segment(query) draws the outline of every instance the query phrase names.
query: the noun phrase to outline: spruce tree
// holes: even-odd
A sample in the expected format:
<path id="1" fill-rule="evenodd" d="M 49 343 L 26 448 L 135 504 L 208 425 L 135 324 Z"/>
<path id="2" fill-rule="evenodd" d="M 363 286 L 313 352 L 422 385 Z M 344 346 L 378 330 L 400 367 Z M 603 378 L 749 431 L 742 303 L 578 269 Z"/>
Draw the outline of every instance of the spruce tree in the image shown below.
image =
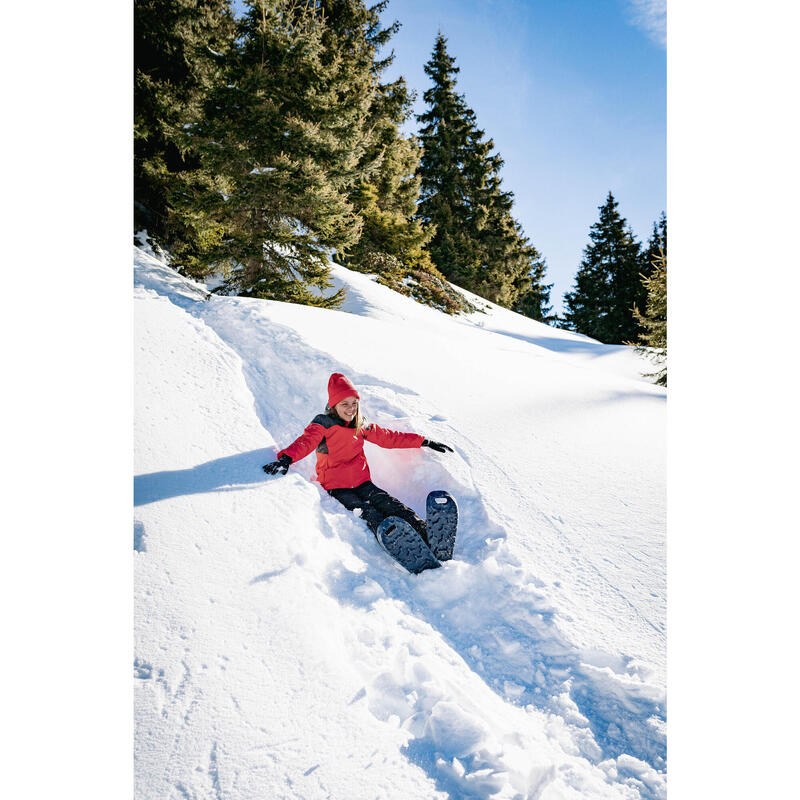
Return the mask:
<path id="1" fill-rule="evenodd" d="M 590 229 L 590 244 L 585 248 L 583 259 L 576 276 L 573 290 L 565 294 L 565 319 L 567 327 L 609 344 L 620 344 L 636 341 L 638 334 L 638 324 L 633 310 L 640 288 L 641 245 L 636 241 L 624 218 L 619 214 L 617 201 L 609 191 L 605 204 L 599 207 L 599 220 Z"/>
<path id="2" fill-rule="evenodd" d="M 494 172 L 487 178 L 483 201 L 479 204 L 485 216 L 478 236 L 483 258 L 472 287 L 477 294 L 503 306 L 513 309 L 524 293 L 548 294 L 550 289 L 542 283 L 545 267 L 538 251 L 529 241 L 518 222 L 512 217 L 513 193 L 501 190 L 499 176 Z M 531 309 L 532 294 L 526 300 L 525 307 Z M 497 156 L 494 162 L 498 169 L 502 161 Z"/>
<path id="3" fill-rule="evenodd" d="M 411 115 L 413 96 L 402 77 L 390 83 L 381 83 L 382 74 L 394 60 L 393 51 L 381 58 L 376 54 L 399 28 L 397 21 L 386 27 L 381 26 L 380 15 L 388 3 L 384 1 L 363 11 L 367 23 L 363 27 L 363 37 L 373 48 L 372 73 L 375 85 L 366 125 L 369 135 L 358 167 L 361 177 L 349 194 L 349 199 L 362 221 L 361 238 L 349 248 L 336 254 L 336 260 L 350 268 L 376 274 L 379 282 L 429 305 L 450 313 L 466 310 L 470 306 L 462 295 L 455 291 L 435 268 L 425 247 L 434 231 L 424 227 L 416 217 L 420 181 L 416 173 L 422 150 L 415 137 L 403 134 L 401 128 Z"/>
<path id="4" fill-rule="evenodd" d="M 550 294 L 553 284 L 545 284 L 546 262 L 532 245 L 527 245 L 530 249 L 528 255 L 528 261 L 530 268 L 527 284 L 523 289 L 512 306 L 513 310 L 540 322 L 547 323 L 553 323 L 556 319 L 551 305 Z"/>
<path id="5" fill-rule="evenodd" d="M 177 174 L 190 172 L 199 168 L 199 155 L 185 140 L 183 125 L 195 115 L 207 92 L 221 80 L 223 56 L 233 43 L 234 23 L 227 0 L 135 0 L 134 9 L 134 230 L 144 228 L 165 246 L 177 242 L 197 244 L 196 234 L 190 221 L 169 202 Z"/>
<path id="6" fill-rule="evenodd" d="M 667 252 L 667 220 L 666 215 L 663 211 L 658 220 L 654 222 L 652 232 L 646 248 L 642 254 L 642 258 L 644 266 L 642 272 L 649 272 L 653 270 L 655 260 L 663 253 L 665 256 Z"/>
<path id="7" fill-rule="evenodd" d="M 445 36 L 439 33 L 425 70 L 434 84 L 423 96 L 430 108 L 417 118 L 423 125 L 420 134 L 424 154 L 419 168 L 421 188 L 418 216 L 426 225 L 435 227 L 435 234 L 428 246 L 433 262 L 453 282 L 490 300 L 510 308 L 527 292 L 534 291 L 523 305 L 530 310 L 534 295 L 548 293 L 550 289 L 541 283 L 544 267 L 538 252 L 530 243 L 512 214 L 513 194 L 503 189 L 500 176 L 503 160 L 494 150 L 494 144 L 477 125 L 475 114 L 466 104 L 464 97 L 456 92 L 455 77 L 459 69 L 447 51 Z"/>
<path id="8" fill-rule="evenodd" d="M 227 277 L 223 291 L 300 303 L 329 306 L 338 304 L 342 294 L 322 295 L 330 285 L 328 257 L 358 241 L 362 223 L 348 199 L 348 191 L 364 175 L 360 163 L 368 137 L 366 122 L 375 84 L 371 72 L 374 49 L 365 41 L 363 3 L 348 0 L 309 2 L 286 0 L 248 0 L 246 14 L 238 23 L 237 46 L 228 59 L 226 81 L 210 94 L 202 112 L 189 132 L 195 145 L 200 147 L 206 181 L 203 191 L 183 191 L 184 204 L 193 209 L 201 224 L 219 227 L 218 240 L 204 252 L 179 254 L 195 271 L 226 266 Z"/>
<path id="9" fill-rule="evenodd" d="M 655 262 L 661 253 L 666 254 L 667 250 L 667 224 L 666 215 L 662 212 L 659 218 L 653 225 L 651 236 L 641 254 L 640 277 L 643 280 L 652 274 Z M 641 290 L 637 293 L 636 304 L 639 309 L 644 308 L 647 294 L 643 284 Z"/>
<path id="10" fill-rule="evenodd" d="M 455 77 L 460 70 L 446 50 L 446 39 L 440 32 L 437 36 L 432 57 L 423 68 L 434 84 L 422 95 L 430 108 L 417 118 L 423 126 L 418 134 L 424 150 L 419 169 L 421 184 L 418 217 L 426 225 L 435 227 L 435 234 L 428 246 L 434 264 L 448 278 L 464 288 L 472 287 L 481 263 L 481 255 L 478 243 L 480 218 L 473 203 L 473 187 L 480 174 L 475 158 L 486 154 L 475 134 L 475 115 L 455 89 Z"/>
<path id="11" fill-rule="evenodd" d="M 337 259 L 352 268 L 376 272 L 382 277 L 400 279 L 424 262 L 432 267 L 423 248 L 431 236 L 415 217 L 419 183 L 416 172 L 420 156 L 420 147 L 413 137 L 402 135 L 401 126 L 410 117 L 413 98 L 403 77 L 385 85 L 380 82 L 381 73 L 393 62 L 394 52 L 382 59 L 374 57 L 372 70 L 376 85 L 367 119 L 370 136 L 361 159 L 363 178 L 351 191 L 350 199 L 363 221 L 361 236 L 357 243 Z M 387 4 L 386 0 L 367 10 L 368 23 L 366 37 L 376 50 L 385 45 L 400 25 L 396 22 L 387 28 L 381 28 L 379 16 Z"/>

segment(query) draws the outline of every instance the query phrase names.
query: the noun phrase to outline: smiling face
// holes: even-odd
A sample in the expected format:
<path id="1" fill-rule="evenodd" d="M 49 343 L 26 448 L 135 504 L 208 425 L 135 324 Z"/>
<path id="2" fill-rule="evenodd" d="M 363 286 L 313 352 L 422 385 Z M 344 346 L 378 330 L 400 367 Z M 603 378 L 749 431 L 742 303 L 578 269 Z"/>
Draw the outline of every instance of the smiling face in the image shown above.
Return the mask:
<path id="1" fill-rule="evenodd" d="M 343 420 L 348 423 L 354 418 L 358 410 L 358 399 L 354 396 L 350 396 L 339 402 L 334 408 L 338 416 Z"/>

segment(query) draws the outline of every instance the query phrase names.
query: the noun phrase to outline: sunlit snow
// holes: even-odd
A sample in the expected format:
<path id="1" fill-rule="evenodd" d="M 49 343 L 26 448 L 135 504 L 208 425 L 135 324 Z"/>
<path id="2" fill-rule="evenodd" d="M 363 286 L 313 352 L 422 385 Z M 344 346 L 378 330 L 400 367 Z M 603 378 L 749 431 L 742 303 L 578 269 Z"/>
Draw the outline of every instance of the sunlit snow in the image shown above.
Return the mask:
<path id="1" fill-rule="evenodd" d="M 144 797 L 352 798 L 665 798 L 665 390 L 640 377 L 652 367 L 629 347 L 610 347 L 533 321 L 469 295 L 481 311 L 455 318 L 416 303 L 365 276 L 334 265 L 334 283 L 348 292 L 340 311 L 209 294 L 206 286 L 184 279 L 145 246 L 134 249 L 136 345 L 135 581 L 136 793 Z M 344 372 L 359 388 L 366 417 L 388 428 L 417 432 L 454 447 L 455 453 L 366 447 L 374 482 L 423 514 L 427 491 L 445 488 L 459 501 L 460 522 L 454 560 L 416 577 L 401 570 L 377 545 L 364 523 L 330 498 L 314 480 L 314 456 L 293 465 L 285 477 L 268 477 L 260 470 L 325 407 L 328 375 Z"/>

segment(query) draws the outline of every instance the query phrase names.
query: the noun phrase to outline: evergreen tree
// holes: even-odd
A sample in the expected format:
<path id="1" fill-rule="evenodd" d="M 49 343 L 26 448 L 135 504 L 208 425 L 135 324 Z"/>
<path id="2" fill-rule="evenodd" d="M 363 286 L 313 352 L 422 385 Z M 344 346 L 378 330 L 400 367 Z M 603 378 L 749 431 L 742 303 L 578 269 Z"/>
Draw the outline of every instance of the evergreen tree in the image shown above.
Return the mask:
<path id="1" fill-rule="evenodd" d="M 479 295 L 508 308 L 513 308 L 523 294 L 530 294 L 523 307 L 530 309 L 533 296 L 549 294 L 549 288 L 542 283 L 545 267 L 539 253 L 525 235 L 520 224 L 512 217 L 513 194 L 499 189 L 499 178 L 495 172 L 487 181 L 486 198 L 484 203 L 485 217 L 479 236 L 483 259 L 471 288 Z"/>
<path id="2" fill-rule="evenodd" d="M 640 276 L 640 288 L 636 295 L 635 304 L 638 309 L 645 308 L 647 300 L 647 292 L 645 281 L 653 272 L 655 263 L 662 253 L 665 255 L 667 251 L 667 224 L 666 215 L 662 212 L 658 220 L 654 222 L 652 232 L 646 248 L 642 250 L 639 272 Z"/>
<path id="3" fill-rule="evenodd" d="M 605 204 L 599 208 L 599 221 L 590 228 L 590 244 L 584 249 L 584 256 L 576 276 L 573 291 L 565 293 L 565 320 L 567 327 L 607 343 L 618 344 L 635 341 L 638 334 L 638 325 L 633 310 L 641 285 L 639 274 L 641 263 L 641 246 L 635 239 L 624 218 L 619 214 L 617 202 L 610 191 Z"/>
<path id="4" fill-rule="evenodd" d="M 185 141 L 182 126 L 201 103 L 207 91 L 220 80 L 223 57 L 233 43 L 234 24 L 227 0 L 135 0 L 134 13 L 134 229 L 145 228 L 166 246 L 178 241 L 198 243 L 190 222 L 169 203 L 177 174 L 196 170 L 199 165 L 199 156 Z"/>
<path id="5" fill-rule="evenodd" d="M 438 33 L 432 56 L 423 68 L 434 84 L 422 95 L 430 108 L 416 119 L 423 124 L 419 136 L 424 150 L 419 169 L 421 183 L 418 217 L 427 225 L 435 227 L 435 234 L 428 246 L 433 262 L 446 277 L 464 288 L 470 288 L 481 263 L 478 241 L 480 219 L 472 203 L 474 182 L 480 179 L 481 172 L 474 160 L 487 152 L 476 137 L 475 115 L 455 89 L 455 76 L 460 71 L 452 57 L 447 53 L 445 36 Z"/>
<path id="6" fill-rule="evenodd" d="M 523 307 L 533 310 L 533 296 L 547 294 L 550 290 L 542 283 L 544 264 L 512 215 L 513 194 L 503 190 L 500 175 L 504 160 L 494 151 L 494 144 L 477 125 L 475 114 L 455 88 L 455 77 L 459 69 L 447 51 L 445 37 L 439 32 L 431 58 L 424 68 L 434 84 L 423 96 L 430 108 L 417 118 L 423 125 L 420 134 L 424 154 L 419 168 L 421 191 L 418 215 L 428 226 L 435 226 L 435 234 L 428 246 L 433 262 L 451 281 L 495 302 L 510 308 L 525 293 L 533 290 Z M 542 308 L 531 313 L 545 313 Z"/>
<path id="7" fill-rule="evenodd" d="M 530 272 L 527 286 L 522 291 L 513 305 L 513 310 L 540 322 L 552 324 L 556 321 L 557 317 L 552 314 L 553 309 L 550 303 L 550 294 L 553 284 L 545 284 L 546 263 L 539 255 L 538 251 L 529 245 L 531 251 L 529 255 Z"/>
<path id="8" fill-rule="evenodd" d="M 366 173 L 361 161 L 368 139 L 366 123 L 374 89 L 372 70 L 374 48 L 364 36 L 368 20 L 363 4 L 354 0 L 303 2 L 296 0 L 248 0 L 246 15 L 238 22 L 237 47 L 231 53 L 225 82 L 210 93 L 202 112 L 190 130 L 192 142 L 201 149 L 205 182 L 202 191 L 192 191 L 199 180 L 181 194 L 187 207 L 193 210 L 199 224 L 220 229 L 216 244 L 201 253 L 178 253 L 185 266 L 195 272 L 226 265 L 228 273 L 224 291 L 307 304 L 329 306 L 340 302 L 341 292 L 326 298 L 321 292 L 330 286 L 328 256 L 359 241 L 362 222 L 348 199 L 348 192 Z"/>
<path id="9" fill-rule="evenodd" d="M 416 173 L 421 155 L 421 148 L 415 137 L 403 135 L 400 127 L 410 118 L 413 96 L 402 77 L 388 84 L 379 82 L 382 74 L 395 57 L 392 51 L 387 57 L 374 59 L 372 71 L 376 84 L 366 126 L 371 134 L 360 162 L 365 177 L 351 191 L 349 198 L 363 223 L 360 240 L 346 251 L 337 253 L 336 260 L 353 269 L 376 274 L 380 283 L 448 313 L 473 309 L 460 293 L 456 292 L 434 266 L 425 247 L 434 231 L 423 226 L 416 216 L 420 180 Z M 377 50 L 386 44 L 399 27 L 397 21 L 385 29 L 380 26 L 380 15 L 388 2 L 382 2 L 367 10 L 366 38 Z"/>
<path id="10" fill-rule="evenodd" d="M 379 272 L 382 276 L 399 279 L 424 262 L 426 266 L 433 268 L 423 248 L 431 236 L 415 218 L 419 184 L 416 173 L 421 151 L 415 139 L 402 135 L 401 126 L 410 116 L 413 97 L 402 77 L 389 84 L 380 84 L 380 75 L 393 62 L 393 51 L 385 58 L 373 61 L 373 73 L 376 83 L 367 121 L 371 135 L 361 161 L 365 176 L 352 190 L 350 199 L 363 221 L 360 241 L 337 259 L 353 268 Z M 367 40 L 377 49 L 385 45 L 400 26 L 397 22 L 384 29 L 380 27 L 379 15 L 389 2 L 385 0 L 368 10 Z"/>
<path id="11" fill-rule="evenodd" d="M 647 247 L 642 254 L 642 258 L 644 266 L 642 272 L 648 273 L 653 270 L 655 260 L 663 253 L 665 256 L 667 252 L 667 220 L 666 215 L 663 211 L 658 220 L 654 222 L 652 232 Z"/>
<path id="12" fill-rule="evenodd" d="M 642 329 L 639 340 L 640 344 L 639 351 L 652 358 L 658 368 L 654 373 L 650 373 L 645 377 L 655 377 L 657 384 L 667 386 L 667 262 L 665 250 L 659 249 L 658 254 L 653 258 L 650 276 L 643 276 L 643 283 L 646 293 L 645 311 L 641 314 L 637 306 L 634 310 L 635 316 Z"/>

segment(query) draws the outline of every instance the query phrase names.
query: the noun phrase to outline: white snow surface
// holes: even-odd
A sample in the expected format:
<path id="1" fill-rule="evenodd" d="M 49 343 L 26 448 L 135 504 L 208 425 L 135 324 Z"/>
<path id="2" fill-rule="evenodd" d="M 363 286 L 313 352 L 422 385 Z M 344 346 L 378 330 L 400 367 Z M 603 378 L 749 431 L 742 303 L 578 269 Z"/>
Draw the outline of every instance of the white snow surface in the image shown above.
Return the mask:
<path id="1" fill-rule="evenodd" d="M 333 265 L 334 282 L 348 291 L 341 311 L 217 295 L 178 274 L 145 246 L 135 249 L 135 788 L 137 798 L 333 798 L 337 800 L 368 798 L 662 798 L 666 796 L 665 595 L 665 391 L 639 377 L 651 367 L 629 347 L 613 347 L 543 325 L 470 295 L 483 312 L 452 318 L 381 286 L 370 277 Z M 343 371 L 358 386 L 367 420 L 448 443 L 455 453 L 366 447 L 374 482 L 423 514 L 427 491 L 446 488 L 460 505 L 459 535 L 453 560 L 417 576 L 404 572 L 380 549 L 366 527 L 314 482 L 314 455 L 292 466 L 286 476 L 268 477 L 261 470 L 325 405 L 328 376 Z"/>

